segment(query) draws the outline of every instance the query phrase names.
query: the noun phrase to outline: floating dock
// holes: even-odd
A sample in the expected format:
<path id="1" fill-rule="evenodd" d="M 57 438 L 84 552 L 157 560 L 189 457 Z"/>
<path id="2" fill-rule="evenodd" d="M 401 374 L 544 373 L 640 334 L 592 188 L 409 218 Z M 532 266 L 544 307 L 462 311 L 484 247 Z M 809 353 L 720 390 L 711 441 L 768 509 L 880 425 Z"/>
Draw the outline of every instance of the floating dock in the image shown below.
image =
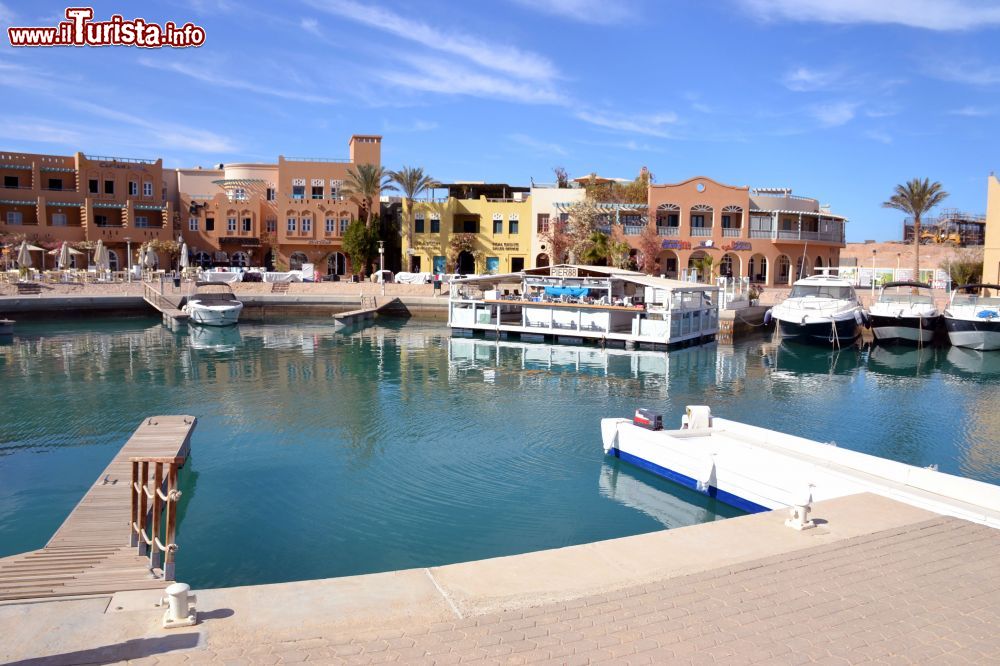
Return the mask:
<path id="1" fill-rule="evenodd" d="M 165 581 L 173 580 L 172 554 L 147 542 L 135 527 L 146 529 L 143 533 L 153 544 L 165 531 L 167 544 L 160 540 L 160 547 L 172 543 L 170 532 L 171 511 L 169 493 L 176 488 L 176 470 L 187 457 L 196 420 L 193 416 L 156 416 L 145 419 L 42 549 L 0 559 L 0 601 L 19 599 L 84 595 L 165 587 Z M 166 524 L 161 524 L 158 508 L 167 510 Z M 165 555 L 161 568 L 160 553 Z"/>

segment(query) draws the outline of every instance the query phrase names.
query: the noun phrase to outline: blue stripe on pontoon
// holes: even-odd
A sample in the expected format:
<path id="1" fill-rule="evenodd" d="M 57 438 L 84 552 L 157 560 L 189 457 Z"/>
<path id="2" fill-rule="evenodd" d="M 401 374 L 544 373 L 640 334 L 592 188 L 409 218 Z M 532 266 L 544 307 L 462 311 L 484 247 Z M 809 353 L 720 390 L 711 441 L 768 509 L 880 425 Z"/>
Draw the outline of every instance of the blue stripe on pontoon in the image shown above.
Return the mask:
<path id="1" fill-rule="evenodd" d="M 642 468 L 666 479 L 707 495 L 729 505 L 750 513 L 769 512 L 769 508 L 737 496 L 714 486 L 709 486 L 707 492 L 699 490 L 697 480 L 615 448 L 608 452 L 622 460 L 638 467 Z"/>

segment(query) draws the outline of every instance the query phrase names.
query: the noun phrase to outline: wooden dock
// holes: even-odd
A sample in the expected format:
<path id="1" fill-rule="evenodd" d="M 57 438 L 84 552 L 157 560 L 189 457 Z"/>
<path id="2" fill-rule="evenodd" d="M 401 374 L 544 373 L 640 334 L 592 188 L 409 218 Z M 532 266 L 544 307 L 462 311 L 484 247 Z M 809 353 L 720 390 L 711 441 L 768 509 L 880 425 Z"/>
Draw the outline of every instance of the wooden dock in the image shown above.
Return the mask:
<path id="1" fill-rule="evenodd" d="M 149 304 L 163 314 L 164 324 L 177 323 L 183 323 L 188 321 L 189 315 L 181 309 L 180 303 L 176 302 L 152 285 L 148 283 L 144 283 L 143 288 L 143 299 Z"/>
<path id="2" fill-rule="evenodd" d="M 39 550 L 0 559 L 0 601 L 21 599 L 115 593 L 121 591 L 164 587 L 172 577 L 172 549 L 167 558 L 166 571 L 159 566 L 159 554 L 165 550 L 144 545 L 156 538 L 143 540 L 130 523 L 136 523 L 134 507 L 142 490 L 153 491 L 152 509 L 142 500 L 143 518 L 138 520 L 139 526 L 153 527 L 153 538 L 167 527 L 167 543 L 171 543 L 170 522 L 178 494 L 169 499 L 161 490 L 176 491 L 176 470 L 187 457 L 196 420 L 193 416 L 156 416 L 145 419 L 44 547 Z M 158 472 L 148 483 L 135 483 L 137 469 L 146 477 L 149 464 Z M 167 525 L 161 525 L 157 509 L 167 507 Z M 167 477 L 160 474 L 163 464 L 170 465 Z M 155 555 L 140 554 L 151 550 Z"/>
<path id="3" fill-rule="evenodd" d="M 361 295 L 361 308 L 354 310 L 338 313 L 333 315 L 336 327 L 346 327 L 364 321 L 374 319 L 380 308 L 375 297 L 371 296 Z"/>

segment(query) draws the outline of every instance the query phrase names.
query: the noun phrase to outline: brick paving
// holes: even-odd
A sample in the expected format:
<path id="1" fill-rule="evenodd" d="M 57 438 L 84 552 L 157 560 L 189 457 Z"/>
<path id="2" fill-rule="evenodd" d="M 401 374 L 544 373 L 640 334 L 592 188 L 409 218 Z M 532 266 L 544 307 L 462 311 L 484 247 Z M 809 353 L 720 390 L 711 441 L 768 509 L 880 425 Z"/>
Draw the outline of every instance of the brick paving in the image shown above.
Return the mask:
<path id="1" fill-rule="evenodd" d="M 1000 531 L 951 518 L 936 519 L 805 550 L 601 595 L 514 611 L 487 614 L 405 631 L 386 632 L 375 637 L 328 636 L 267 644 L 173 652 L 128 663 L 253 663 L 266 664 L 312 662 L 341 664 L 414 663 L 586 664 L 595 663 L 652 664 L 854 663 L 998 663 L 1000 652 Z"/>

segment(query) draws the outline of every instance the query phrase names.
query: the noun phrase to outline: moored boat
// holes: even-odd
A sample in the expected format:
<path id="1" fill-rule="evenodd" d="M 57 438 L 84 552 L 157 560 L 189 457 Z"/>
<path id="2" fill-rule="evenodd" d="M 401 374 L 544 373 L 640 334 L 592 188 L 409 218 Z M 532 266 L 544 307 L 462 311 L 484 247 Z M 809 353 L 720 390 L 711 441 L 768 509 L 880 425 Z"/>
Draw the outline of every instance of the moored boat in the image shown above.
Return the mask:
<path id="1" fill-rule="evenodd" d="M 992 284 L 969 284 L 957 288 L 953 291 L 951 301 L 943 315 L 950 342 L 955 346 L 983 351 L 1000 349 L 1000 285 Z M 977 289 L 977 294 L 970 293 Z"/>
<path id="2" fill-rule="evenodd" d="M 192 323 L 208 326 L 228 326 L 237 324 L 243 305 L 234 294 L 229 284 L 212 282 L 196 282 L 196 292 L 188 298 L 183 310 L 187 312 Z"/>
<path id="3" fill-rule="evenodd" d="M 854 289 L 850 282 L 837 276 L 822 274 L 808 277 L 795 282 L 788 297 L 765 314 L 765 322 L 776 321 L 781 338 L 826 345 L 838 345 L 852 342 L 860 335 L 861 327 L 865 322 L 865 316 Z"/>
<path id="4" fill-rule="evenodd" d="M 900 281 L 883 284 L 878 300 L 869 309 L 868 316 L 874 337 L 881 343 L 929 344 L 940 321 L 940 314 L 934 303 L 930 284 L 910 281 Z"/>

